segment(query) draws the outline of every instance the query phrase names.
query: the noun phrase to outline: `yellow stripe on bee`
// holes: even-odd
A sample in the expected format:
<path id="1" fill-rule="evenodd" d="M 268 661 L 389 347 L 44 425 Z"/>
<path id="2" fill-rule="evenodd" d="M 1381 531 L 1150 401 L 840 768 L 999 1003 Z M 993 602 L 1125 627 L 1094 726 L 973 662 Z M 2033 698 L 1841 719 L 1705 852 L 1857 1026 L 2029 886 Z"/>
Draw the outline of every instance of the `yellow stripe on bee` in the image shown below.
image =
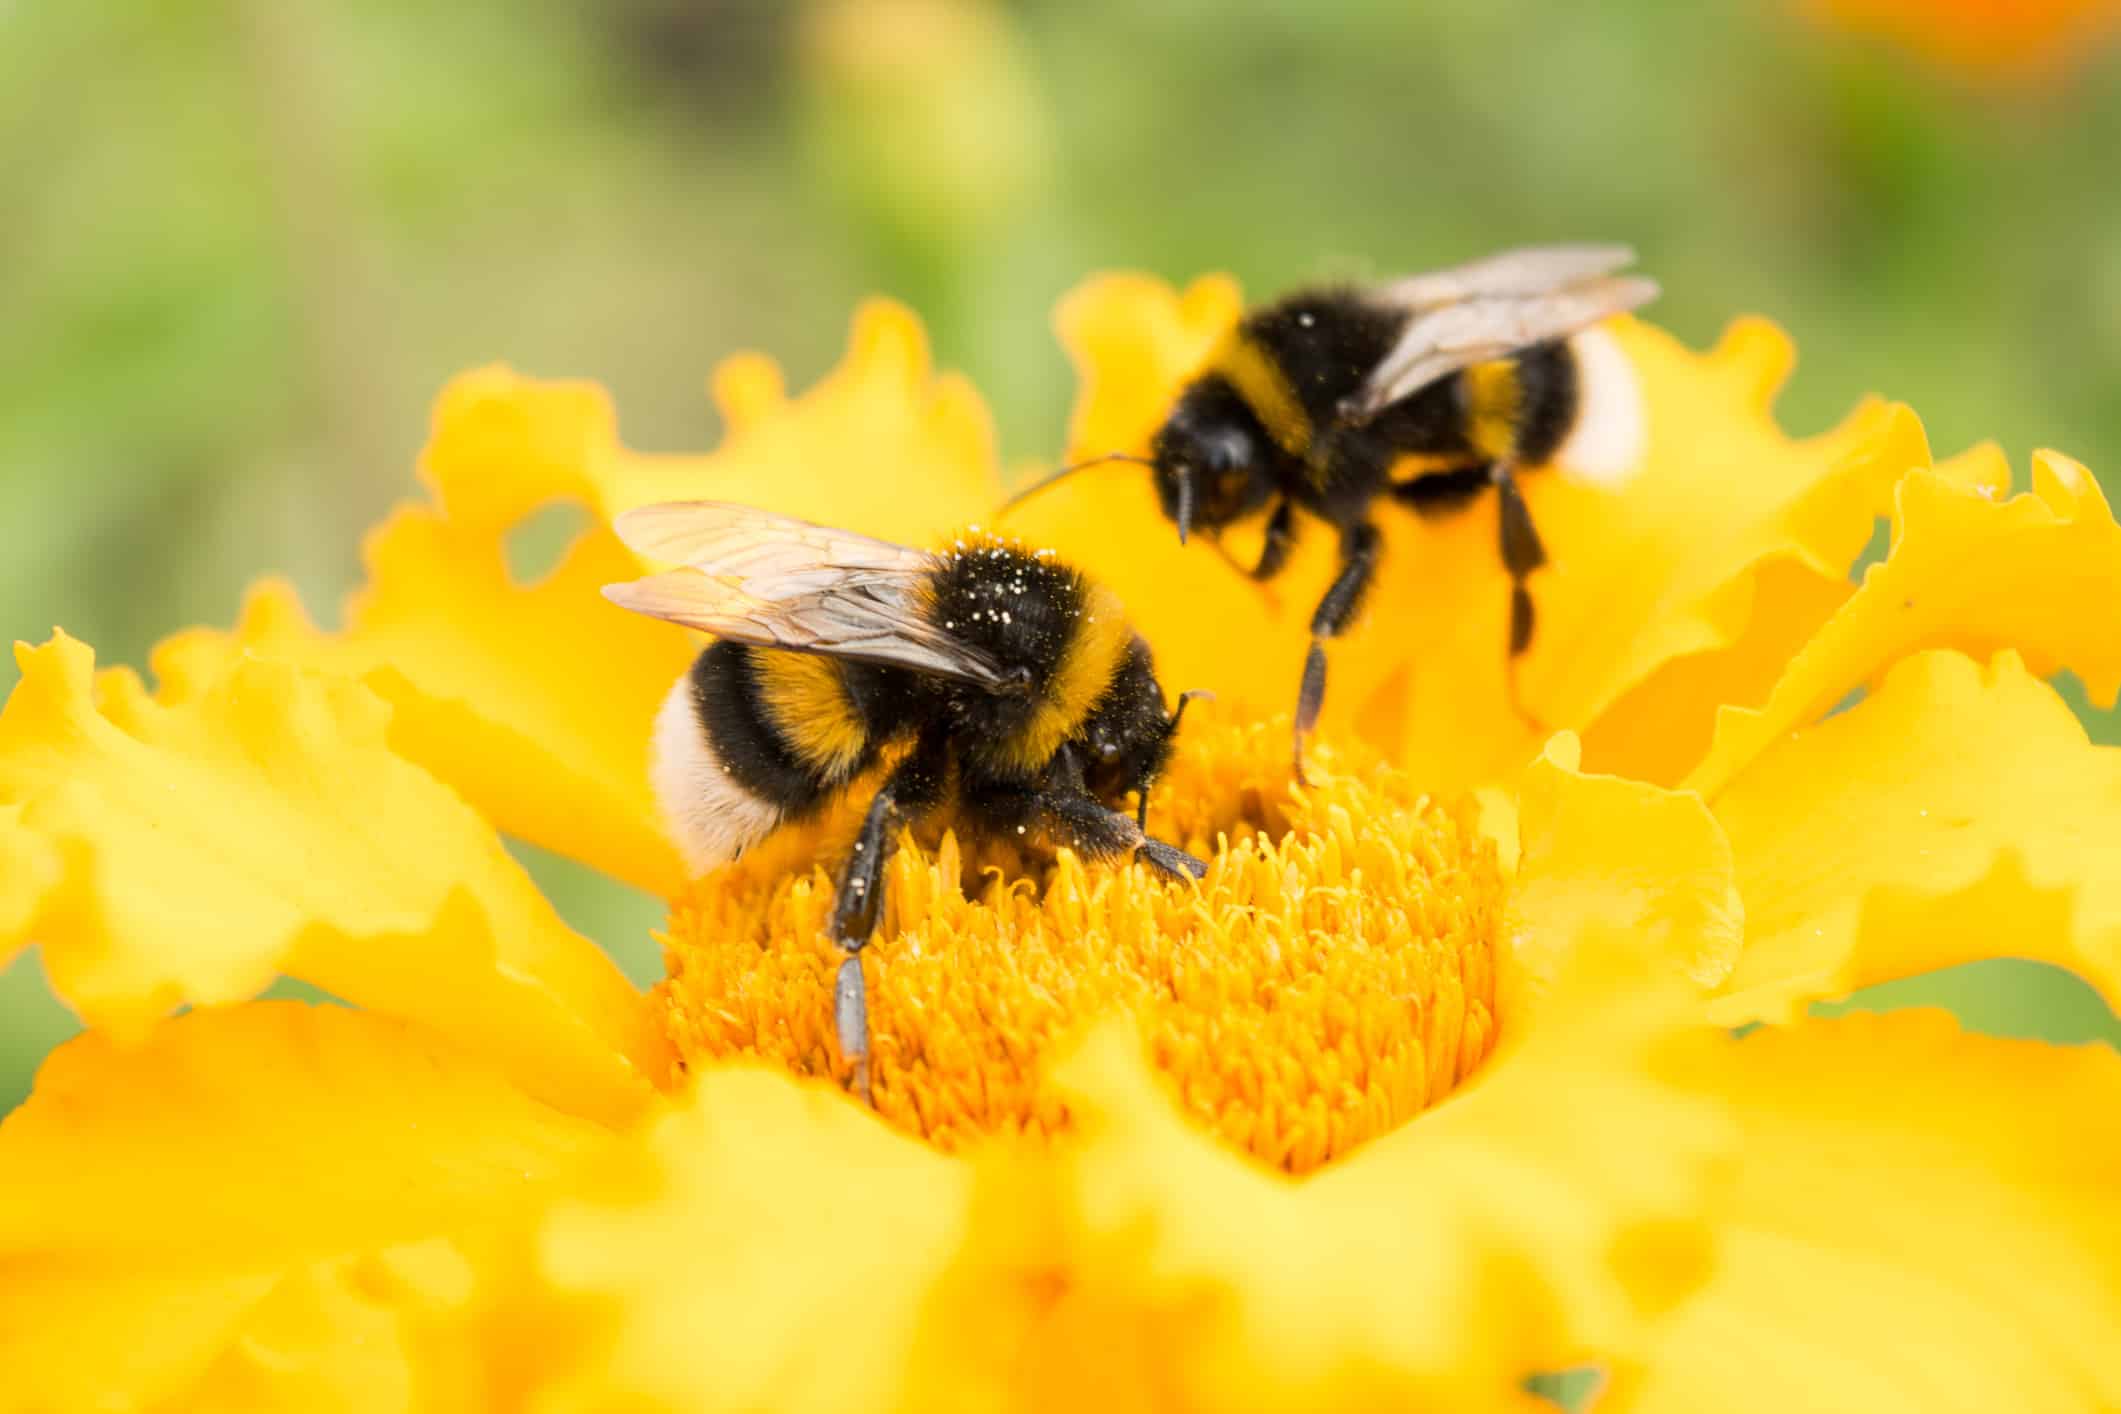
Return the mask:
<path id="1" fill-rule="evenodd" d="M 1229 380 L 1275 441 L 1291 455 L 1302 457 L 1312 441 L 1312 426 L 1295 389 L 1269 352 L 1239 328 L 1223 341 L 1209 367 Z"/>
<path id="2" fill-rule="evenodd" d="M 1025 730 L 1001 745 L 995 756 L 999 764 L 1029 774 L 1040 770 L 1082 723 L 1115 677 L 1133 635 L 1117 595 L 1100 586 L 1092 586 L 1042 701 Z"/>
<path id="3" fill-rule="evenodd" d="M 786 747 L 802 762 L 828 779 L 842 779 L 856 767 L 868 742 L 867 728 L 848 696 L 840 666 L 828 658 L 802 653 L 762 650 L 754 656 L 761 700 Z"/>
<path id="4" fill-rule="evenodd" d="M 1431 474 L 1459 471 L 1478 464 L 1478 460 L 1463 453 L 1408 452 L 1397 455 L 1388 466 L 1388 479 L 1395 485 L 1401 485 Z"/>
<path id="5" fill-rule="evenodd" d="M 1507 359 L 1471 364 L 1463 372 L 1468 441 L 1481 456 L 1491 461 L 1507 458 L 1515 448 L 1524 393 L 1515 363 Z"/>

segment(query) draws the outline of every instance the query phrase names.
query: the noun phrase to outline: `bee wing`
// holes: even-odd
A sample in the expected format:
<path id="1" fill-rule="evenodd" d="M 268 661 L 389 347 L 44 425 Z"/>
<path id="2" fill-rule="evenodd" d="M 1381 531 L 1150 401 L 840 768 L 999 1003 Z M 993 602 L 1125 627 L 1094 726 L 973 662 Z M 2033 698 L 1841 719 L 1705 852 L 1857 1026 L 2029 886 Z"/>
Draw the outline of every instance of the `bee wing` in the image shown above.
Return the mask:
<path id="1" fill-rule="evenodd" d="M 1410 318 L 1398 341 L 1344 408 L 1344 415 L 1359 422 L 1442 377 L 1477 362 L 1503 357 L 1529 345 L 1566 336 L 1655 299 L 1659 286 L 1646 278 L 1603 273 L 1622 253 L 1619 247 L 1559 247 L 1507 254 L 1457 271 L 1415 277 L 1386 288 L 1410 308 Z M 1469 270 L 1490 289 L 1430 303 L 1410 297 L 1475 284 Z M 1579 252 L 1573 263 L 1562 258 L 1562 252 Z M 1571 279 L 1584 269 L 1600 272 Z"/>
<path id="2" fill-rule="evenodd" d="M 1512 249 L 1447 269 L 1417 274 L 1385 284 L 1377 293 L 1386 304 L 1412 309 L 1444 304 L 1481 296 L 1521 296 L 1541 294 L 1613 273 L 1635 263 L 1634 249 L 1625 245 L 1565 244 Z"/>
<path id="3" fill-rule="evenodd" d="M 702 500 L 653 504 L 622 512 L 613 520 L 613 529 L 623 543 L 645 558 L 723 573 L 747 574 L 770 570 L 777 564 L 805 563 L 815 568 L 920 572 L 930 567 L 930 557 L 922 551 L 734 503 Z"/>
<path id="4" fill-rule="evenodd" d="M 687 502 L 645 507 L 616 517 L 613 527 L 628 546 L 653 559 L 682 559 L 684 567 L 604 588 L 605 596 L 620 607 L 756 646 L 866 661 L 957 679 L 991 690 L 1005 690 L 1009 677 L 993 658 L 929 622 L 924 613 L 934 558 L 920 551 L 729 503 Z"/>

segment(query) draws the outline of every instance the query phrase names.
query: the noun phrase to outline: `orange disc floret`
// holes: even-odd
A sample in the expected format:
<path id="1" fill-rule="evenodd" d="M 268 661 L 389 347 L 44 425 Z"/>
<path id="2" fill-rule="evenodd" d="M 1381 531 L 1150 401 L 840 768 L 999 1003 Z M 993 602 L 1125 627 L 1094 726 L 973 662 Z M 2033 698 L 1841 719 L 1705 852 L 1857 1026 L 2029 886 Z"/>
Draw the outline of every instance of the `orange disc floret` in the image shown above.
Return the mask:
<path id="1" fill-rule="evenodd" d="M 863 954 L 870 996 L 875 1107 L 889 1122 L 947 1149 L 988 1133 L 1060 1131 L 1068 1115 L 1042 1064 L 1055 1044 L 1092 1019 L 1120 1011 L 1133 1016 L 1152 1062 L 1191 1113 L 1234 1146 L 1292 1173 L 1309 1170 L 1400 1124 L 1449 1092 L 1486 1054 L 1496 1036 L 1494 967 L 1506 891 L 1493 844 L 1476 833 L 1470 807 L 1429 800 L 1394 768 L 1320 750 L 1313 789 L 1290 789 L 1286 721 L 1246 724 L 1198 712 L 1157 793 L 1150 831 L 1213 861 L 1198 887 L 1176 884 L 1141 866 L 1087 867 L 1068 853 L 1046 865 L 907 835 L 890 867 L 880 931 Z M 759 1055 L 801 1073 L 846 1077 L 832 1035 L 832 979 L 841 955 L 825 935 L 836 865 L 854 821 L 852 805 L 700 881 L 673 906 L 658 1004 L 673 1045 L 687 1061 Z"/>

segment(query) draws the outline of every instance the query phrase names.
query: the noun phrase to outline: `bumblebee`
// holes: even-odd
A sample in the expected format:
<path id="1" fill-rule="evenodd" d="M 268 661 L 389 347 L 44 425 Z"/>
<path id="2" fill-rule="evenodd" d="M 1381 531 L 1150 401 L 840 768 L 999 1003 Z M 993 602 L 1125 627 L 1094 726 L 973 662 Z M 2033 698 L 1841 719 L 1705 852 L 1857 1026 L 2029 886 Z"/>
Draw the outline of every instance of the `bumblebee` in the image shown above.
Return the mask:
<path id="1" fill-rule="evenodd" d="M 696 875 L 733 859 L 786 824 L 814 816 L 892 755 L 840 874 L 830 928 L 846 956 L 835 983 L 835 1028 L 862 1095 L 869 1095 L 866 1000 L 859 956 L 878 920 L 885 867 L 902 826 L 951 804 L 960 829 L 1048 847 L 1066 845 L 1092 861 L 1136 857 L 1178 879 L 1204 876 L 1205 863 L 1145 834 L 1148 791 L 1167 760 L 1190 693 L 1168 712 L 1147 644 L 1130 627 L 1118 598 L 1048 552 L 974 528 L 932 554 L 726 502 L 698 501 L 645 506 L 615 518 L 618 537 L 642 556 L 681 567 L 603 590 L 619 606 L 716 635 L 666 697 L 654 725 L 652 786 L 688 868 Z M 1134 815 L 1116 808 L 1131 791 L 1139 797 Z"/>
<path id="2" fill-rule="evenodd" d="M 1534 606 L 1525 581 L 1548 560 L 1518 484 L 1518 476 L 1580 449 L 1597 470 L 1621 470 L 1639 454 L 1641 415 L 1631 373 L 1611 337 L 1591 326 L 1655 298 L 1654 282 L 1617 273 L 1635 259 L 1626 247 L 1584 245 L 1527 248 L 1369 288 L 1303 291 L 1247 313 L 1188 386 L 1152 440 L 1150 458 L 1102 457 L 1063 470 L 1014 497 L 1011 504 L 1094 462 L 1133 459 L 1150 467 L 1163 511 L 1184 541 L 1196 528 L 1212 534 L 1255 513 L 1266 512 L 1263 552 L 1244 572 L 1263 582 L 1281 572 L 1295 540 L 1299 510 L 1330 525 L 1339 535 L 1339 568 L 1313 614 L 1295 716 L 1295 771 L 1303 777 L 1303 744 L 1323 705 L 1327 642 L 1351 624 L 1375 575 L 1383 544 L 1372 511 L 1385 498 L 1427 515 L 1462 508 L 1492 485 L 1500 502 L 1500 555 L 1512 582 L 1508 656 L 1513 699 L 1516 664 L 1534 636 Z"/>

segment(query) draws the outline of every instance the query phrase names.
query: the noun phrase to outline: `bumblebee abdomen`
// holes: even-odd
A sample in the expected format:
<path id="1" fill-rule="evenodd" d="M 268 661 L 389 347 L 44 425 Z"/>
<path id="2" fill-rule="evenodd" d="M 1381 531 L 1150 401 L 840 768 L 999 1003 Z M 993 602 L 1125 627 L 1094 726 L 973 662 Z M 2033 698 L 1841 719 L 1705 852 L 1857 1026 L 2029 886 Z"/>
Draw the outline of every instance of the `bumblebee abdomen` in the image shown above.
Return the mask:
<path id="1" fill-rule="evenodd" d="M 873 753 L 871 730 L 848 680 L 849 662 L 811 654 L 752 649 L 752 687 L 759 713 L 789 756 L 818 779 L 832 784 L 844 781 Z"/>
<path id="2" fill-rule="evenodd" d="M 1517 354 L 1509 361 L 1516 390 L 1514 399 L 1515 457 L 1523 465 L 1538 466 L 1553 460 L 1577 421 L 1580 405 L 1576 358 L 1570 343 L 1560 341 L 1536 345 Z"/>
<path id="3" fill-rule="evenodd" d="M 817 656 L 757 648 L 725 640 L 710 645 L 673 687 L 657 719 L 651 777 L 660 806 L 689 868 L 696 874 L 732 859 L 785 822 L 809 814 L 874 759 L 889 716 L 864 714 L 859 688 L 844 670 L 882 671 Z"/>

